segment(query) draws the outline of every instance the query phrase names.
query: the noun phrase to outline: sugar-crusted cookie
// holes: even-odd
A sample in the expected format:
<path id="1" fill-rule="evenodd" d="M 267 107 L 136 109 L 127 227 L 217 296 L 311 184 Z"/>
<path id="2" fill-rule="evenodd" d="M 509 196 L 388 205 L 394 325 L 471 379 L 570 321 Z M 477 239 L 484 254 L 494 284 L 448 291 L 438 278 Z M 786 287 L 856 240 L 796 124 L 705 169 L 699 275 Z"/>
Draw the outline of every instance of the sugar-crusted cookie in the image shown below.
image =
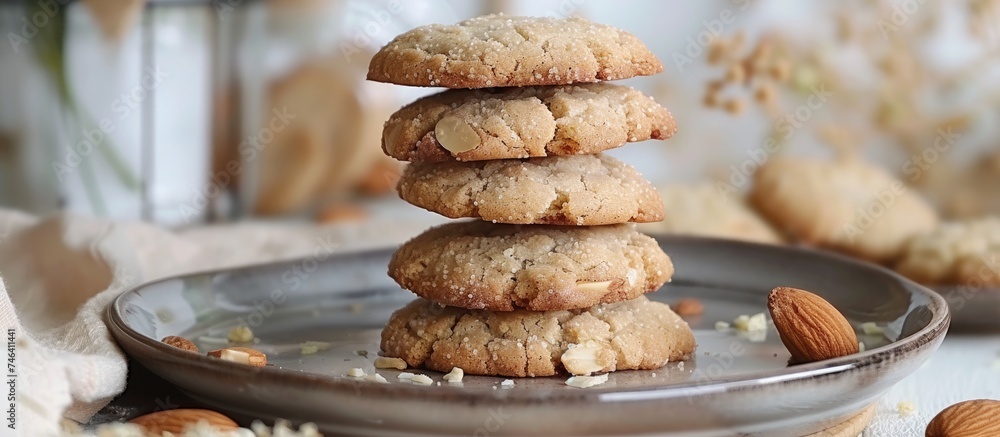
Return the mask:
<path id="1" fill-rule="evenodd" d="M 540 311 L 582 308 L 598 304 L 632 299 L 661 287 L 673 275 L 673 264 L 654 239 L 637 232 L 632 224 L 585 227 L 534 225 L 529 226 L 496 224 L 483 221 L 470 221 L 443 225 L 429 230 L 402 245 L 393 256 L 389 265 L 389 275 L 404 288 L 434 302 L 463 308 L 508 311 L 518 308 Z"/>
<path id="2" fill-rule="evenodd" d="M 512 87 L 565 84 L 614 80 L 658 73 L 664 69 L 661 63 L 635 35 L 612 27 L 594 23 L 582 18 L 565 19 L 488 15 L 467 20 L 454 25 L 435 24 L 419 27 L 399 35 L 372 57 L 367 79 L 403 85 L 461 88 Z"/>
<path id="3" fill-rule="evenodd" d="M 536 157 L 555 155 L 591 154 L 619 147 L 628 142 L 670 138 L 678 129 L 670 112 L 649 97 L 629 87 L 602 83 L 551 87 L 508 88 L 483 90 L 450 90 L 423 98 L 400 109 L 385 123 L 382 140 L 386 154 L 402 161 L 429 162 L 453 160 L 468 161 Z"/>
<path id="4" fill-rule="evenodd" d="M 750 196 L 751 204 L 783 232 L 804 242 L 841 251 L 876 262 L 891 262 L 901 254 L 905 243 L 910 237 L 935 228 L 938 222 L 937 214 L 920 196 L 879 168 L 854 160 L 822 161 L 803 158 L 773 157 L 756 172 Z"/>
<path id="5" fill-rule="evenodd" d="M 497 312 L 444 307 L 424 299 L 418 299 L 393 314 L 382 333 L 381 348 L 385 355 L 402 358 L 410 366 L 445 372 L 459 366 L 467 374 L 519 377 L 550 376 L 560 372 L 580 374 L 636 369 L 656 369 L 667 363 L 688 358 L 695 348 L 695 340 L 689 326 L 666 305 L 641 297 L 629 301 L 599 305 L 585 309 L 542 312 L 525 311 Z"/>
<path id="6" fill-rule="evenodd" d="M 953 285 L 973 287 L 986 286 L 1000 286 L 1000 218 L 992 217 L 982 219 L 944 224 L 933 231 L 915 236 L 906 245 L 902 259 L 895 267 L 902 274 L 918 282 L 936 285 Z"/>
<path id="7" fill-rule="evenodd" d="M 599 155 L 574 156 L 492 161 L 409 164 L 399 182 L 398 188 L 401 198 L 412 204 L 451 218 L 473 217 L 500 223 L 525 224 L 592 225 L 658 221 L 663 218 L 663 204 L 655 188 L 631 166 L 611 157 Z"/>
<path id="8" fill-rule="evenodd" d="M 660 187 L 659 192 L 662 196 L 665 209 L 670 211 L 661 222 L 640 225 L 639 231 L 650 232 L 723 238 L 770 244 L 783 244 L 783 239 L 774 229 L 746 204 L 742 198 L 721 193 L 711 184 L 689 186 L 675 185 Z"/>

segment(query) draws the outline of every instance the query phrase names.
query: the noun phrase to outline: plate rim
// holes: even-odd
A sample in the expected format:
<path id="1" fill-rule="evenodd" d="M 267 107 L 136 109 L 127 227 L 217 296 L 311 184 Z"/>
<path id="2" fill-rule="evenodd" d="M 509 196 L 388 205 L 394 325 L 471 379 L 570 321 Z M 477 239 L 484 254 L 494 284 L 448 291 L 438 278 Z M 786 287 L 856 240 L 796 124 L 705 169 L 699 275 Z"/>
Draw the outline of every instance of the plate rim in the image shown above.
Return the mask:
<path id="1" fill-rule="evenodd" d="M 476 402 L 485 404 L 519 402 L 556 401 L 561 402 L 607 400 L 612 397 L 619 401 L 642 400 L 647 401 L 713 394 L 746 390 L 760 385 L 759 380 L 769 379 L 768 385 L 793 383 L 818 377 L 829 377 L 876 365 L 890 359 L 898 353 L 905 353 L 943 340 L 951 321 L 950 309 L 943 296 L 887 268 L 837 253 L 801 246 L 782 246 L 698 236 L 669 235 L 649 233 L 662 245 L 674 242 L 702 245 L 738 246 L 829 259 L 881 274 L 897 281 L 910 293 L 920 293 L 929 299 L 931 318 L 927 325 L 906 338 L 856 354 L 772 370 L 745 373 L 728 378 L 710 379 L 660 386 L 622 388 L 597 386 L 583 390 L 546 392 L 543 397 L 535 390 L 471 391 L 458 387 L 441 386 L 429 391 L 426 387 L 403 384 L 364 384 L 366 393 L 372 396 L 401 396 L 418 395 L 423 399 L 434 401 L 474 397 Z M 128 350 L 131 345 L 156 353 L 155 359 L 176 362 L 210 372 L 224 373 L 231 377 L 244 378 L 248 381 L 273 380 L 288 385 L 355 394 L 360 381 L 271 367 L 258 368 L 220 360 L 172 347 L 135 331 L 122 319 L 120 304 L 139 291 L 154 284 L 196 276 L 236 272 L 297 263 L 310 257 L 303 257 L 271 262 L 264 262 L 234 267 L 201 270 L 154 279 L 131 287 L 116 297 L 106 308 L 104 316 L 109 330 L 127 355 L 142 361 Z M 336 252 L 327 259 L 368 255 L 395 249 L 386 247 Z M 422 372 L 439 373 L 421 368 Z"/>

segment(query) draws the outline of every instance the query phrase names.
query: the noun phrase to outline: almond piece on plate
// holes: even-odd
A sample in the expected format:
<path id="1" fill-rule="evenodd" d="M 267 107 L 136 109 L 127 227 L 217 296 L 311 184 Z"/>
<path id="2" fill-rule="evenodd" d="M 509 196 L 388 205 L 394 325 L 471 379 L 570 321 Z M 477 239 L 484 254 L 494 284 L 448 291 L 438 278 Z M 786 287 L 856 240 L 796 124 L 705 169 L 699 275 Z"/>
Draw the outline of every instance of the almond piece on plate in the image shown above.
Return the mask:
<path id="1" fill-rule="evenodd" d="M 242 347 L 229 347 L 221 349 L 215 350 L 208 352 L 208 356 L 225 360 L 249 365 L 255 367 L 265 367 L 267 360 L 265 354 L 252 348 Z"/>
<path id="2" fill-rule="evenodd" d="M 855 331 L 843 315 L 828 302 L 819 296 L 808 291 L 787 287 L 777 287 L 768 294 L 768 308 L 782 342 L 791 354 L 793 363 L 808 363 L 853 354 L 859 352 L 859 344 Z"/>
<path id="3" fill-rule="evenodd" d="M 198 348 L 194 343 L 187 339 L 182 337 L 176 336 L 168 336 L 160 340 L 164 343 L 180 349 L 189 351 L 194 352 L 199 352 Z"/>
<path id="4" fill-rule="evenodd" d="M 140 426 L 147 435 L 161 436 L 165 431 L 177 435 L 183 435 L 186 429 L 203 421 L 216 430 L 229 431 L 234 430 L 239 427 L 232 419 L 214 411 L 202 409 L 174 409 L 151 413 L 134 418 L 130 422 Z"/>
<path id="5" fill-rule="evenodd" d="M 1000 415 L 1000 400 L 978 399 L 961 402 L 947 407 L 935 416 L 928 425 L 925 433 L 925 437 L 987 437 L 1000 436 L 1000 423 L 997 419 Z"/>
<path id="6" fill-rule="evenodd" d="M 690 317 L 702 315 L 704 309 L 702 302 L 695 298 L 682 298 L 675 302 L 672 308 L 675 313 L 683 317 Z"/>

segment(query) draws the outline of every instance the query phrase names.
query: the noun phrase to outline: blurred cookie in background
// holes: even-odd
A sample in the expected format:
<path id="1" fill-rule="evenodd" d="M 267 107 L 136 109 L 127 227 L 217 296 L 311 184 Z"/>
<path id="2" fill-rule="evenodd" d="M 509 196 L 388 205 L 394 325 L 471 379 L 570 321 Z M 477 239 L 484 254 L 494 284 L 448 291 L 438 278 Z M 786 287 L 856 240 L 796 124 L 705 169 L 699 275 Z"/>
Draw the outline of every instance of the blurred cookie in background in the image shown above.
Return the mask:
<path id="1" fill-rule="evenodd" d="M 902 259 L 895 267 L 898 272 L 920 283 L 932 285 L 955 285 L 972 287 L 993 286 L 1000 286 L 1000 217 L 987 217 L 968 221 L 945 223 L 932 231 L 915 236 L 906 245 Z"/>
<path id="2" fill-rule="evenodd" d="M 304 63 L 285 76 L 273 82 L 268 90 L 266 112 L 262 114 L 260 129 L 268 132 L 265 141 L 253 165 L 259 170 L 252 211 L 261 214 L 286 214 L 303 210 L 323 200 L 353 194 L 359 186 L 369 187 L 365 182 L 373 172 L 385 173 L 384 169 L 377 168 L 381 153 L 373 144 L 379 144 L 383 120 L 393 111 L 393 101 L 390 95 L 380 96 L 374 87 L 357 85 L 357 77 L 352 71 L 340 66 L 332 59 L 316 59 Z M 365 191 L 381 191 L 374 188 Z"/>
<path id="3" fill-rule="evenodd" d="M 991 215 L 1000 215 L 1000 183 L 1000 150 L 982 155 L 967 165 L 957 165 L 947 162 L 940 162 L 925 171 L 926 177 L 920 182 L 921 188 L 938 207 L 944 217 L 953 220 L 962 220 L 973 219 Z"/>
<path id="4" fill-rule="evenodd" d="M 907 240 L 913 236 L 933 230 L 938 224 L 938 215 L 919 194 L 881 169 L 856 159 L 843 159 L 828 161 L 806 158 L 780 156 L 772 158 L 756 172 L 750 194 L 751 204 L 781 232 L 802 242 L 847 253 L 873 262 L 888 263 L 899 257 Z"/>
<path id="5" fill-rule="evenodd" d="M 711 184 L 706 183 L 695 185 L 670 185 L 658 188 L 664 202 L 665 217 L 663 221 L 639 225 L 640 232 L 689 235 L 722 238 L 769 244 L 784 244 L 783 239 L 776 231 L 745 203 L 744 199 L 721 192 Z"/>

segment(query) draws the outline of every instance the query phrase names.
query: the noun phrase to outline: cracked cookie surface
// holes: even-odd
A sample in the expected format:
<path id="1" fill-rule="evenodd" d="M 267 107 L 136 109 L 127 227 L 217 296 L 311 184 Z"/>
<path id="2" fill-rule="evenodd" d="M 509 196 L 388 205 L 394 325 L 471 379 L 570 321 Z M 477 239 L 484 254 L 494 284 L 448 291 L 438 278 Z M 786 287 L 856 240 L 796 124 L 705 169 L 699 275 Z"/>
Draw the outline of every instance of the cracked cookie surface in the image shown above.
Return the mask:
<path id="1" fill-rule="evenodd" d="M 443 372 L 459 366 L 467 374 L 517 377 L 554 375 L 561 372 L 580 374 L 621 370 L 656 369 L 667 363 L 688 358 L 695 348 L 695 339 L 688 325 L 666 305 L 640 297 L 633 300 L 596 306 L 586 309 L 540 312 L 524 311 L 500 312 L 444 307 L 424 299 L 417 299 L 393 314 L 382 332 L 381 349 L 385 355 L 402 358 L 410 367 L 420 367 Z"/>
<path id="2" fill-rule="evenodd" d="M 404 172 L 397 188 L 401 198 L 412 204 L 451 218 L 473 217 L 500 223 L 522 224 L 599 225 L 632 222 L 655 222 L 663 219 L 663 203 L 656 189 L 631 166 L 611 157 L 599 155 L 581 155 L 561 157 L 534 158 L 527 160 L 509 160 L 410 164 Z"/>
<path id="3" fill-rule="evenodd" d="M 372 57 L 367 79 L 403 85 L 457 88 L 518 87 L 537 85 L 553 85 L 623 79 L 662 72 L 663 65 L 638 38 L 628 32 L 575 17 L 566 19 L 489 15 L 466 20 L 454 25 L 433 24 L 416 28 L 397 36 Z"/>
<path id="4" fill-rule="evenodd" d="M 464 308 L 508 311 L 518 308 L 540 311 L 583 308 L 597 304 L 628 300 L 656 290 L 669 280 L 674 270 L 671 260 L 653 239 L 637 232 L 633 224 L 610 225 L 587 227 L 540 225 L 527 226 L 498 224 L 482 221 L 469 221 L 442 225 L 429 230 L 402 245 L 394 254 L 389 265 L 389 275 L 402 287 L 420 296 L 442 304 Z"/>
<path id="5" fill-rule="evenodd" d="M 556 155 L 592 154 L 619 147 L 627 143 L 655 139 L 668 139 L 677 132 L 676 123 L 669 111 L 641 92 L 628 87 L 603 83 L 568 86 L 515 88 L 480 90 L 450 90 L 420 99 L 402 108 L 390 117 L 383 128 L 382 147 L 386 154 L 399 160 L 413 162 L 470 161 L 536 157 Z M 452 152 L 437 140 L 436 127 L 445 118 L 462 122 L 474 132 L 470 150 Z"/>

